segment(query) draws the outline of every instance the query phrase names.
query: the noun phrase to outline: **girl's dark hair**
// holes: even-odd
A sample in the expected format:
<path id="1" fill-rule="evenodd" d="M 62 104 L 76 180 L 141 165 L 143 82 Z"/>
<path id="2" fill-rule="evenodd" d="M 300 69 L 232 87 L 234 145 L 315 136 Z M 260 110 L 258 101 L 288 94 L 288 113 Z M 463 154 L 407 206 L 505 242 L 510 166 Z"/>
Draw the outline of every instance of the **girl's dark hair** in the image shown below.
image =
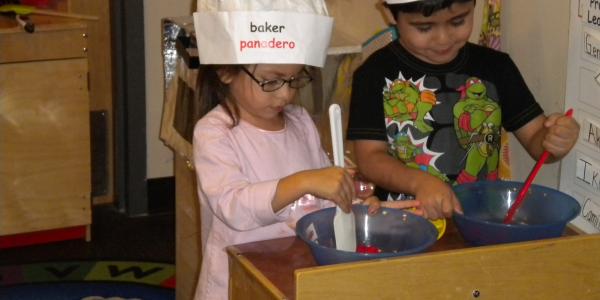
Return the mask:
<path id="1" fill-rule="evenodd" d="M 196 84 L 196 92 L 193 100 L 197 103 L 198 110 L 197 114 L 198 118 L 203 116 L 218 105 L 221 105 L 223 108 L 232 119 L 232 127 L 236 126 L 239 122 L 239 109 L 236 104 L 236 101 L 229 101 L 229 105 L 226 99 L 233 97 L 230 93 L 229 86 L 221 81 L 218 74 L 218 71 L 234 75 L 241 71 L 241 65 L 201 65 L 199 68 Z"/>
<path id="2" fill-rule="evenodd" d="M 472 1 L 474 4 L 476 0 L 425 0 L 403 4 L 383 4 L 390 10 L 393 15 L 394 19 L 398 19 L 398 13 L 402 12 L 405 13 L 420 13 L 424 16 L 429 17 L 434 13 L 440 10 L 445 9 L 449 7 L 455 3 L 462 3 Z"/>

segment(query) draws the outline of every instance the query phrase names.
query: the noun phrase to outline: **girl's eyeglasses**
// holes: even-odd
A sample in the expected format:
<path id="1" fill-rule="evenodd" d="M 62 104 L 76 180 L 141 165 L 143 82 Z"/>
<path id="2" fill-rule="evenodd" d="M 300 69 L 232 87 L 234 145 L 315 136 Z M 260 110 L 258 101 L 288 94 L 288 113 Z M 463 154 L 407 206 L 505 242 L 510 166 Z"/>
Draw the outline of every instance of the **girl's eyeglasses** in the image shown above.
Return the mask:
<path id="1" fill-rule="evenodd" d="M 248 70 L 244 67 L 241 69 L 255 82 L 259 85 L 264 92 L 273 92 L 281 88 L 287 83 L 290 87 L 295 89 L 299 89 L 305 86 L 310 83 L 313 79 L 304 68 L 302 71 L 305 75 L 301 75 L 297 77 L 291 77 L 288 79 L 277 79 L 260 81 Z"/>

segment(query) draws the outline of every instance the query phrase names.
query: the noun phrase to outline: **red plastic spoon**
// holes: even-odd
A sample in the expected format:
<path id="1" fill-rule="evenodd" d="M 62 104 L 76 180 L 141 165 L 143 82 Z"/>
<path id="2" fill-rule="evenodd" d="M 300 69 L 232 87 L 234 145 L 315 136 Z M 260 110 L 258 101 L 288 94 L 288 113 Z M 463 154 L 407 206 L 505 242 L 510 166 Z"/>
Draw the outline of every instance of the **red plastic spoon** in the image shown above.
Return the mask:
<path id="1" fill-rule="evenodd" d="M 516 201 L 512 204 L 507 213 L 504 219 L 503 223 L 508 224 L 512 223 L 513 218 L 515 214 L 518 209 L 522 204 L 529 189 L 534 179 L 544 163 L 548 158 L 550 154 L 548 151 L 544 151 L 527 178 L 517 197 Z M 565 114 L 565 116 L 571 117 L 573 113 L 573 109 L 569 109 Z"/>

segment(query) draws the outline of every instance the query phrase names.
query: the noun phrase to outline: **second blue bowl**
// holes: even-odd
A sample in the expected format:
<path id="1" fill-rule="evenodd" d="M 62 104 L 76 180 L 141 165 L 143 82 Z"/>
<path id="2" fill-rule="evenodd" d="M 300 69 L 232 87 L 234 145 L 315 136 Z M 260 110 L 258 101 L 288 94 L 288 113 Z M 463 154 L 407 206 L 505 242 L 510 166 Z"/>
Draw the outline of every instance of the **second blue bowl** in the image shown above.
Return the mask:
<path id="1" fill-rule="evenodd" d="M 561 191 L 538 185 L 532 184 L 525 199 L 515 215 L 512 224 L 503 224 L 503 220 L 509 208 L 515 200 L 523 184 L 522 182 L 502 181 L 480 181 L 473 183 L 458 185 L 453 188 L 463 208 L 464 215 L 454 213 L 453 220 L 458 230 L 466 242 L 475 246 L 535 240 L 557 237 L 562 235 L 566 225 L 580 213 L 581 208 L 577 200 Z"/>

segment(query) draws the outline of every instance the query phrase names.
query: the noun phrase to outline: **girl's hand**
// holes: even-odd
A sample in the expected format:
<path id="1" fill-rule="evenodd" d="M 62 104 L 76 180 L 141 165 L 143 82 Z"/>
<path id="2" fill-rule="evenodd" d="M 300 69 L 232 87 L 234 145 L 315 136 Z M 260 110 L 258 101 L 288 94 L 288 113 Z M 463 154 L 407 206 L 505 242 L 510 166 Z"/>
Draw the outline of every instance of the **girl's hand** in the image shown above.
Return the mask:
<path id="1" fill-rule="evenodd" d="M 333 202 L 348 214 L 351 210 L 352 201 L 356 196 L 354 182 L 353 178 L 354 174 L 354 170 L 335 167 L 329 167 L 327 168 L 307 171 L 306 174 L 307 185 L 309 188 L 308 193 L 320 198 L 329 200 Z"/>
<path id="2" fill-rule="evenodd" d="M 576 142 L 579 134 L 580 126 L 573 118 L 560 113 L 555 113 L 548 116 L 544 123 L 544 127 L 546 127 L 546 132 L 542 144 L 543 148 L 551 154 L 557 160 L 563 158 L 572 149 Z"/>

